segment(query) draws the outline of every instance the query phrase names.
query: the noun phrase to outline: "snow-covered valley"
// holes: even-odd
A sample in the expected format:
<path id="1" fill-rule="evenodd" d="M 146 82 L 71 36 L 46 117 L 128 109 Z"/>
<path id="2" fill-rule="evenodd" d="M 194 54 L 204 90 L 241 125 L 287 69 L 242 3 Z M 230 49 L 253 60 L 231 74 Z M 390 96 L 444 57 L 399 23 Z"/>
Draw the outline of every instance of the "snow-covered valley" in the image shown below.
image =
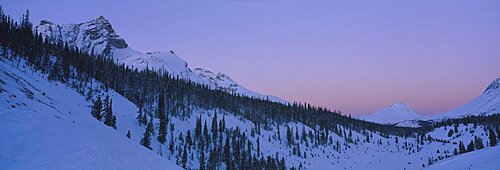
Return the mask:
<path id="1" fill-rule="evenodd" d="M 181 156 L 176 152 L 171 154 L 166 145 L 162 145 L 153 138 L 152 143 L 153 152 L 139 145 L 145 127 L 137 124 L 137 106 L 112 90 L 95 92 L 102 96 L 108 95 L 112 98 L 114 111 L 117 117 L 117 129 L 106 126 L 91 116 L 90 111 L 91 103 L 81 94 L 61 83 L 47 81 L 47 76 L 33 70 L 23 62 L 19 63 L 2 59 L 1 64 L 2 70 L 1 99 L 1 125 L 2 133 L 0 145 L 3 154 L 0 158 L 3 167 L 10 169 L 40 168 L 55 169 L 85 169 L 95 167 L 114 169 L 130 168 L 149 169 L 172 169 Z M 437 128 L 427 133 L 421 138 L 389 136 L 382 136 L 378 133 L 364 130 L 359 132 L 339 126 L 340 136 L 331 130 L 324 145 L 315 140 L 318 131 L 298 122 L 292 122 L 279 125 L 280 129 L 260 130 L 260 134 L 251 135 L 252 131 L 256 131 L 256 126 L 251 122 L 228 112 L 217 110 L 196 110 L 188 117 L 171 117 L 171 123 L 176 129 L 170 132 L 172 136 L 178 136 L 194 130 L 197 117 L 207 122 L 208 127 L 212 126 L 213 113 L 218 112 L 218 122 L 224 117 L 228 129 L 239 128 L 253 144 L 260 142 L 260 150 L 264 157 L 278 155 L 286 158 L 286 165 L 308 169 L 391 169 L 395 167 L 409 169 L 421 169 L 428 166 L 430 161 L 439 163 L 441 159 L 453 156 L 460 140 L 467 143 L 477 136 L 484 140 L 488 139 L 488 133 L 484 131 L 485 126 L 461 125 L 456 126 L 458 131 L 448 137 L 449 132 L 454 126 L 448 126 Z M 194 148 L 190 153 L 195 155 L 186 167 L 196 168 L 200 165 Z M 289 127 L 292 131 L 294 145 L 289 145 L 285 133 Z M 127 131 L 131 131 L 131 140 L 126 137 Z M 176 146 L 182 143 L 176 140 Z M 102 164 L 94 162 L 99 159 Z M 163 158 L 157 154 L 162 152 Z M 94 82 L 94 87 L 100 83 Z"/>
<path id="2" fill-rule="evenodd" d="M 497 169 L 500 165 L 497 143 L 500 139 L 499 115 L 495 114 L 500 94 L 499 86 L 493 82 L 482 95 L 468 105 L 449 112 L 446 116 L 437 116 L 424 127 L 414 126 L 412 120 L 428 120 L 405 103 L 397 103 L 380 110 L 368 118 L 377 124 L 341 115 L 337 112 L 307 104 L 290 103 L 276 97 L 263 95 L 249 90 L 238 84 L 226 75 L 199 68 L 191 70 L 186 62 L 171 51 L 164 52 L 142 53 L 133 50 L 118 35 L 103 16 L 94 20 L 77 24 L 59 25 L 44 21 L 33 29 L 43 37 L 24 38 L 32 34 L 32 29 L 22 29 L 27 23 L 21 22 L 23 27 L 10 26 L 4 31 L 23 38 L 0 41 L 0 108 L 0 169 L 408 169 Z M 394 126 L 409 120 L 408 127 Z M 4 29 L 7 22 L 2 18 L 0 29 Z M 54 41 L 44 43 L 43 38 Z M 471 114 L 476 117 L 462 117 Z"/>

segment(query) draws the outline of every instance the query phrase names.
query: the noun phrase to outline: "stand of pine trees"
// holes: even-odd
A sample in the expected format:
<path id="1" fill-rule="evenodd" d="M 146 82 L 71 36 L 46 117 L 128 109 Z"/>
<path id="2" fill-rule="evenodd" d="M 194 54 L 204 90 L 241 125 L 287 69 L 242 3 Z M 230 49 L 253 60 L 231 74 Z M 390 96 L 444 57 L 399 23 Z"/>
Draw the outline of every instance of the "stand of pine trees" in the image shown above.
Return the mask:
<path id="1" fill-rule="evenodd" d="M 93 103 L 93 105 L 91 111 L 91 115 L 98 120 L 101 121 L 104 116 L 104 124 L 108 126 L 113 127 L 114 129 L 118 128 L 116 126 L 116 117 L 117 116 L 113 115 L 112 106 L 112 98 L 111 100 L 107 95 L 104 101 L 104 107 L 103 109 L 103 104 L 99 95 L 97 98 Z"/>

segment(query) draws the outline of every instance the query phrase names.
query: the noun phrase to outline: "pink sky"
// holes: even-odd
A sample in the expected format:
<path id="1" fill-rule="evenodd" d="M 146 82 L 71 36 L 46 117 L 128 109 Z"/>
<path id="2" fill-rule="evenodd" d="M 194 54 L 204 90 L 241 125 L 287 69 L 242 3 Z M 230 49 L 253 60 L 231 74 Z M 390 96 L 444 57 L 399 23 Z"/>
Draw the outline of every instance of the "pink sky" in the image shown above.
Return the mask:
<path id="1" fill-rule="evenodd" d="M 397 101 L 405 102 L 425 114 L 443 112 L 463 104 L 482 93 L 489 83 L 500 76 L 500 1 L 495 0 L 485 1 L 452 0 L 438 1 L 425 0 L 416 2 L 380 1 L 369 3 L 358 1 L 227 1 L 220 2 L 206 1 L 179 1 L 175 2 L 151 1 L 135 4 L 118 1 L 92 1 L 78 2 L 61 1 L 17 1 L 1 2 L 5 11 L 18 18 L 27 7 L 31 10 L 32 20 L 36 23 L 41 19 L 48 19 L 56 23 L 83 22 L 103 15 L 110 21 L 115 29 L 133 49 L 145 52 L 173 50 L 189 63 L 191 67 L 201 67 L 228 74 L 235 80 L 248 88 L 262 93 L 275 95 L 288 100 L 304 101 L 353 114 L 369 113 Z"/>

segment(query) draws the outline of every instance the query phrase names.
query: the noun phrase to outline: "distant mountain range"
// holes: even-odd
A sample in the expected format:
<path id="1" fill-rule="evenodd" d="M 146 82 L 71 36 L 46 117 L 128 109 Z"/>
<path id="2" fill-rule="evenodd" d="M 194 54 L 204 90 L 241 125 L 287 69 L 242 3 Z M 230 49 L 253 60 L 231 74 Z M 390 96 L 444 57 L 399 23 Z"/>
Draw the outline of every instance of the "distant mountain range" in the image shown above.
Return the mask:
<path id="1" fill-rule="evenodd" d="M 52 41 L 59 41 L 68 43 L 71 46 L 77 47 L 87 53 L 92 54 L 112 57 L 117 63 L 141 70 L 146 68 L 154 70 L 165 70 L 172 75 L 201 84 L 205 84 L 214 89 L 218 89 L 251 97 L 266 99 L 278 102 L 288 102 L 275 96 L 265 95 L 255 92 L 244 87 L 233 80 L 227 75 L 223 73 L 217 73 L 201 68 L 191 69 L 186 61 L 183 60 L 172 51 L 160 52 L 153 52 L 141 53 L 129 47 L 125 40 L 116 33 L 107 19 L 102 16 L 93 20 L 81 23 L 73 24 L 75 23 L 61 25 L 55 24 L 47 20 L 42 20 L 39 25 L 33 28 L 44 37 L 50 37 Z"/>
<path id="2" fill-rule="evenodd" d="M 453 118 L 458 118 L 471 115 L 490 115 L 500 113 L 500 77 L 488 85 L 485 91 L 477 97 L 464 105 L 443 113 L 432 115 L 425 115 L 419 114 L 416 110 L 405 104 L 400 102 L 395 103 L 390 106 L 382 108 L 375 112 L 368 115 L 362 116 L 359 118 L 369 121 L 386 124 L 395 124 L 401 126 L 418 126 L 418 122 L 423 121 L 432 121 Z"/>

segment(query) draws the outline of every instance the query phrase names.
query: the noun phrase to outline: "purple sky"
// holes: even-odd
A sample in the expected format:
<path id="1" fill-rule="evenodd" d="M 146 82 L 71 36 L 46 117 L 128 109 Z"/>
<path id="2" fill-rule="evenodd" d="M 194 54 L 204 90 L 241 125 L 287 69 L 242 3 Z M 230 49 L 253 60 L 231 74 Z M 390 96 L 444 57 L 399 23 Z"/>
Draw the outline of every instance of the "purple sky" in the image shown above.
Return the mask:
<path id="1" fill-rule="evenodd" d="M 482 93 L 489 83 L 500 76 L 500 0 L 484 0 L 478 1 L 464 0 L 384 1 L 313 1 L 290 1 L 286 0 L 264 1 L 178 1 L 174 2 L 150 1 L 135 4 L 118 1 L 34 1 L 18 0 L 0 3 L 6 12 L 17 18 L 28 8 L 31 12 L 32 20 L 37 24 L 40 19 L 47 19 L 59 24 L 86 21 L 103 15 L 110 21 L 117 32 L 133 48 L 140 51 L 164 51 L 172 49 L 193 67 L 201 67 L 224 73 L 248 88 L 262 93 L 275 95 L 291 101 L 304 101 L 353 114 L 369 113 L 397 101 L 405 102 L 424 114 L 439 113 L 463 104 Z"/>

